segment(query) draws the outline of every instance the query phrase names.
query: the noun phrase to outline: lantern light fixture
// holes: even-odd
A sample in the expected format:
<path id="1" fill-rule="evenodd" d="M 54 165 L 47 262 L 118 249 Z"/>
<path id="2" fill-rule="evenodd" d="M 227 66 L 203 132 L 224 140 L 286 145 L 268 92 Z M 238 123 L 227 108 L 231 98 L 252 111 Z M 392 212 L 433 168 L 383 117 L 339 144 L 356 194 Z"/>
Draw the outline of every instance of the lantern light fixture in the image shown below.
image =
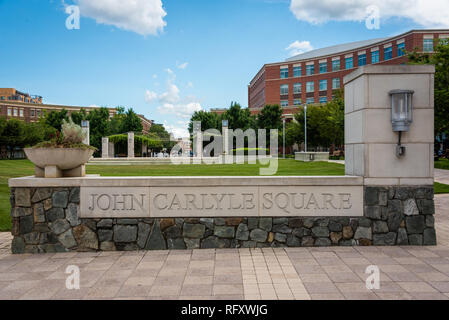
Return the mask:
<path id="1" fill-rule="evenodd" d="M 401 143 L 402 132 L 408 132 L 413 121 L 413 98 L 414 90 L 405 90 L 401 89 L 399 90 L 393 90 L 389 92 L 390 97 L 391 101 L 391 115 L 392 127 L 394 132 L 398 132 L 399 137 L 398 142 L 396 149 L 396 155 L 400 157 L 405 155 L 405 146 L 402 146 Z"/>

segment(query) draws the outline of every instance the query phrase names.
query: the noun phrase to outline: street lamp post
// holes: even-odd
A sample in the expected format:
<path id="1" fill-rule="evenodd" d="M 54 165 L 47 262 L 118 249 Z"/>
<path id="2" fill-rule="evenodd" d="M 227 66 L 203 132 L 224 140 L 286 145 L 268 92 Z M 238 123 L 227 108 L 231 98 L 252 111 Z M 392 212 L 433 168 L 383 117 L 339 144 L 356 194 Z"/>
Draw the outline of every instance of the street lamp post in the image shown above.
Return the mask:
<path id="1" fill-rule="evenodd" d="M 307 105 L 304 105 L 305 118 L 304 122 L 305 122 L 304 128 L 305 132 L 305 152 L 307 152 Z"/>
<path id="2" fill-rule="evenodd" d="M 286 121 L 284 117 L 283 122 L 283 159 L 285 159 L 285 121 Z"/>

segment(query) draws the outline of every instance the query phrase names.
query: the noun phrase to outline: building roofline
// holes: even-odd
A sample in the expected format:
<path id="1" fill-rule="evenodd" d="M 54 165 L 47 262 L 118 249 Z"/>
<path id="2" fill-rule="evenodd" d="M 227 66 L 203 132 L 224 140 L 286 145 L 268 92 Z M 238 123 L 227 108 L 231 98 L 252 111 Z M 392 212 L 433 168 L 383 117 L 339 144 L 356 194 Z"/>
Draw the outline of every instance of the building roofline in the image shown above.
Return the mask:
<path id="1" fill-rule="evenodd" d="M 270 64 L 264 64 L 261 68 L 251 80 L 248 86 L 250 86 L 254 83 L 253 82 L 257 81 L 257 79 L 261 76 L 263 72 L 261 71 L 265 71 L 265 67 Z"/>
<path id="2" fill-rule="evenodd" d="M 302 59 L 294 60 L 289 60 L 278 62 L 264 64 L 263 69 L 267 66 L 273 66 L 289 64 L 297 62 L 301 62 L 314 61 L 318 59 L 322 59 L 334 56 L 341 55 L 358 50 L 361 50 L 375 46 L 388 41 L 394 41 L 395 39 L 404 37 L 412 33 L 432 33 L 441 31 L 449 33 L 449 29 L 413 29 L 406 32 L 394 36 L 383 38 L 376 42 L 371 43 L 368 45 L 362 46 L 348 50 L 345 50 L 329 54 L 318 56 L 311 58 Z M 321 48 L 319 49 L 324 49 L 332 46 L 331 46 Z M 255 79 L 257 75 L 256 75 L 251 82 Z"/>
<path id="3" fill-rule="evenodd" d="M 93 110 L 101 108 L 102 107 L 92 107 L 78 106 L 58 105 L 47 104 L 31 103 L 9 100 L 0 100 L 0 104 L 3 105 L 19 106 L 30 107 L 39 107 L 45 109 L 45 107 L 54 108 L 64 109 L 68 110 L 73 109 L 78 109 Z M 116 108 L 112 108 L 104 107 L 107 109 L 116 111 Z"/>

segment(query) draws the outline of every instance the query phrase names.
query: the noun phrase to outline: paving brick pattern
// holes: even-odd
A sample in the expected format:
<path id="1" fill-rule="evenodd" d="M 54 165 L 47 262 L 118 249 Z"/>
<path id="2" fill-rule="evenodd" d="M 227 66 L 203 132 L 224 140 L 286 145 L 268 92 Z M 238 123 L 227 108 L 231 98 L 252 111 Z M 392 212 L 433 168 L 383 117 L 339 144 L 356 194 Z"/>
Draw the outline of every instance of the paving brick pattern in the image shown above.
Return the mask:
<path id="1" fill-rule="evenodd" d="M 437 195 L 435 199 L 438 246 L 357 247 L 290 248 L 181 250 L 136 252 L 101 252 L 11 255 L 10 251 L 11 235 L 7 233 L 0 233 L 0 299 L 203 299 L 350 299 L 449 299 L 449 195 Z M 369 265 L 377 265 L 381 272 L 379 290 L 367 290 L 365 283 L 368 276 L 365 271 Z M 66 288 L 66 268 L 74 264 L 80 268 L 80 289 L 70 290 Z"/>

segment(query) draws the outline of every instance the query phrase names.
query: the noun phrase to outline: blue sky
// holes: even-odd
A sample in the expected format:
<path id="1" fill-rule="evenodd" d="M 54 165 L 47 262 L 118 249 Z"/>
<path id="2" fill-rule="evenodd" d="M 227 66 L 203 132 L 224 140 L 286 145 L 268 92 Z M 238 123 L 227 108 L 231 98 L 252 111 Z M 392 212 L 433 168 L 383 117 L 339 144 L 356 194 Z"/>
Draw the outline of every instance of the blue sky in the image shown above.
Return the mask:
<path id="1" fill-rule="evenodd" d="M 305 50 L 341 43 L 393 35 L 415 28 L 449 26 L 448 16 L 442 13 L 435 16 L 435 12 L 448 12 L 447 0 L 379 0 L 375 2 L 380 10 L 381 22 L 379 30 L 368 30 L 365 25 L 366 7 L 373 1 L 363 0 L 354 8 L 354 1 L 346 0 L 278 0 L 138 0 L 128 6 L 125 0 L 37 0 L 0 0 L 0 87 L 13 87 L 32 94 L 43 95 L 45 103 L 89 106 L 93 105 L 113 107 L 120 105 L 131 107 L 148 118 L 167 125 L 178 136 L 185 134 L 185 125 L 194 110 L 227 107 L 234 100 L 247 107 L 247 85 L 264 63 L 281 61 L 289 57 L 291 50 L 286 50 L 292 43 L 295 50 Z M 65 25 L 68 15 L 65 11 L 66 5 L 78 5 L 81 13 L 80 30 L 68 30 Z M 428 19 L 426 12 L 432 12 L 432 19 Z M 415 6 L 410 9 L 411 1 Z"/>

